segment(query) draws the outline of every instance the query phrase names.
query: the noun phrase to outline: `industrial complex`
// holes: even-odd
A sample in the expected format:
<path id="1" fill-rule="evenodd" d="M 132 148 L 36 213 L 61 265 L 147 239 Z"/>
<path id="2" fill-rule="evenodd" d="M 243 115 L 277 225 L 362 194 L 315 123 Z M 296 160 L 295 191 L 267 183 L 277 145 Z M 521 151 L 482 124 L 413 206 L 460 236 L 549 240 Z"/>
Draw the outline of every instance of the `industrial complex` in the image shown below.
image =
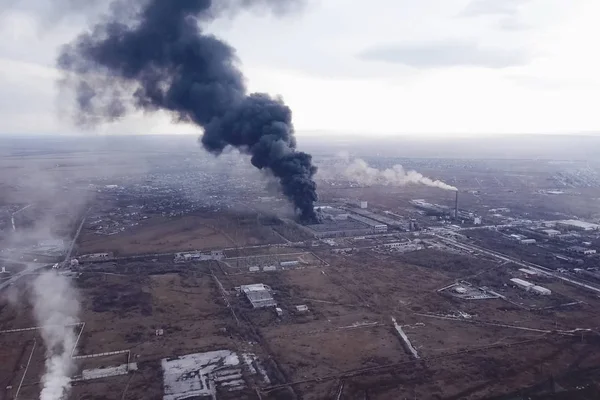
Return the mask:
<path id="1" fill-rule="evenodd" d="M 116 159 L 120 174 L 82 176 L 83 166 L 98 167 L 88 153 L 50 151 L 37 161 L 56 174 L 55 194 L 36 199 L 16 180 L 4 184 L 14 193 L 2 203 L 0 265 L 0 397 L 14 400 L 39 398 L 45 386 L 43 377 L 53 350 L 59 353 L 70 397 L 74 399 L 257 399 L 439 399 L 506 400 L 599 398 L 599 367 L 600 247 L 600 186 L 560 185 L 556 169 L 566 166 L 539 161 L 496 161 L 372 158 L 372 164 L 382 169 L 400 161 L 455 186 L 364 184 L 324 175 L 319 181 L 318 223 L 299 222 L 285 197 L 265 192 L 265 183 L 236 158 L 204 158 L 180 148 L 177 160 L 159 149 L 148 149 L 136 158 Z M 39 302 L 42 276 L 71 296 L 60 299 L 64 312 L 47 320 L 39 318 L 45 302 L 57 300 L 53 290 Z M 63 341 L 48 351 L 46 339 L 57 328 Z M 320 168 L 327 168 L 331 151 L 314 157 Z M 13 160 L 11 171 L 20 172 L 19 160 Z"/>

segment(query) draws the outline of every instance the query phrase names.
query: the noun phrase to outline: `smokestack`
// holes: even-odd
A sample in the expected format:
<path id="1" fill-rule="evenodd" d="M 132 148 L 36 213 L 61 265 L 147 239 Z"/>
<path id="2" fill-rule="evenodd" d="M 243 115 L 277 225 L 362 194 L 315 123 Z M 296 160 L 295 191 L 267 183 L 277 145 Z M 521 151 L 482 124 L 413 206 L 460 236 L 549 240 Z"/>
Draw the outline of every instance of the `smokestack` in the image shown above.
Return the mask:
<path id="1" fill-rule="evenodd" d="M 112 0 L 111 7 L 112 13 L 68 45 L 64 46 L 58 59 L 58 67 L 64 72 L 61 83 L 74 90 L 77 108 L 76 121 L 83 125 L 114 121 L 135 110 L 150 112 L 161 110 L 170 113 L 175 121 L 195 124 L 203 128 L 204 133 L 200 140 L 204 148 L 215 155 L 220 155 L 229 145 L 251 155 L 251 162 L 256 168 L 268 171 L 278 179 L 283 193 L 293 204 L 304 222 L 319 222 L 313 207 L 318 198 L 313 177 L 317 170 L 309 154 L 297 151 L 291 111 L 280 98 L 261 93 L 248 94 L 244 77 L 239 69 L 235 49 L 215 36 L 204 31 L 205 26 L 221 15 L 253 6 L 270 8 L 276 13 L 286 11 L 286 7 L 297 4 L 299 0 Z"/>
<path id="2" fill-rule="evenodd" d="M 455 195 L 455 203 L 454 218 L 457 219 L 458 219 L 458 194 L 459 196 L 458 190 L 456 190 Z"/>

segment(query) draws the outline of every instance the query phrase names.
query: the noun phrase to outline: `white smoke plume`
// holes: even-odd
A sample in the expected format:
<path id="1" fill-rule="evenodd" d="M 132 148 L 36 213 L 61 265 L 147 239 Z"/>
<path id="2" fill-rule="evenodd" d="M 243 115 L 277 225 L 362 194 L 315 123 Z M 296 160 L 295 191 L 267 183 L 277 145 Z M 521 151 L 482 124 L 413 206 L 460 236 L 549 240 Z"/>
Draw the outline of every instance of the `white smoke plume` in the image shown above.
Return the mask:
<path id="1" fill-rule="evenodd" d="M 358 184 L 367 185 L 377 184 L 395 186 L 403 186 L 409 184 L 421 184 L 426 186 L 439 188 L 444 190 L 457 191 L 457 188 L 441 181 L 429 178 L 414 170 L 405 170 L 402 165 L 395 165 L 391 168 L 381 170 L 370 166 L 365 160 L 358 158 L 352 158 L 346 153 L 341 153 L 339 158 L 339 161 L 335 163 L 327 173 L 321 176 L 340 176 L 347 180 Z"/>
<path id="2" fill-rule="evenodd" d="M 71 386 L 71 376 L 74 371 L 74 363 L 71 356 L 76 340 L 73 324 L 77 323 L 80 307 L 77 293 L 69 278 L 52 270 L 43 273 L 34 280 L 32 287 L 33 291 L 32 296 L 34 315 L 39 325 L 42 326 L 41 333 L 46 349 L 45 371 L 42 380 L 43 386 L 40 396 L 40 400 L 61 400 L 66 398 Z"/>

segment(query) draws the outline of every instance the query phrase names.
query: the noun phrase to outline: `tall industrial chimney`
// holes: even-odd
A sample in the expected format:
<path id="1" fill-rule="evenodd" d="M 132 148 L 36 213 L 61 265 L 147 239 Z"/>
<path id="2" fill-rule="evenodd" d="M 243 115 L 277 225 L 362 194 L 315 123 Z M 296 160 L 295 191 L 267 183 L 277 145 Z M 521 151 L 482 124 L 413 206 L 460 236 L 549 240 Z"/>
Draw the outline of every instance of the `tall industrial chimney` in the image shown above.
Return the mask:
<path id="1" fill-rule="evenodd" d="M 456 192 L 455 203 L 454 218 L 457 219 L 458 219 L 458 189 Z"/>

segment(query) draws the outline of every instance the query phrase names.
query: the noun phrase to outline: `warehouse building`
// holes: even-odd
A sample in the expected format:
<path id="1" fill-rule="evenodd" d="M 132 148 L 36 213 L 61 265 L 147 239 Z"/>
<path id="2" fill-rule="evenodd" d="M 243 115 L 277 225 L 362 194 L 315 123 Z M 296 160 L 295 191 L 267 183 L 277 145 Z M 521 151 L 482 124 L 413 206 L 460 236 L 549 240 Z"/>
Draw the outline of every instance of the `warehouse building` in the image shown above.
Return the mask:
<path id="1" fill-rule="evenodd" d="M 303 230 L 317 238 L 328 238 L 354 236 L 361 236 L 376 233 L 385 233 L 388 229 L 388 225 L 379 222 L 361 215 L 349 214 L 348 219 L 339 219 L 329 218 L 318 224 L 306 225 L 297 225 Z"/>
<path id="2" fill-rule="evenodd" d="M 254 308 L 274 307 L 278 304 L 272 296 L 270 287 L 266 285 L 262 284 L 241 285 L 240 289 L 246 296 Z"/>
<path id="3" fill-rule="evenodd" d="M 539 286 L 536 285 L 531 288 L 531 292 L 532 292 L 539 295 L 551 295 L 551 290 L 540 286 Z"/>
<path id="4" fill-rule="evenodd" d="M 359 215 L 386 225 L 394 227 L 399 227 L 403 226 L 403 222 L 394 219 L 387 216 L 378 214 L 364 209 L 353 208 L 349 211 L 351 211 L 355 214 Z"/>
<path id="5" fill-rule="evenodd" d="M 578 220 L 564 220 L 562 221 L 557 221 L 556 225 L 561 228 L 569 230 L 592 231 L 596 230 L 600 230 L 600 225 L 587 222 Z"/>
<path id="6" fill-rule="evenodd" d="M 529 291 L 536 294 L 541 295 L 549 295 L 552 293 L 549 289 L 539 286 L 527 281 L 517 278 L 513 278 L 509 280 L 516 286 L 526 291 Z"/>
<path id="7" fill-rule="evenodd" d="M 374 233 L 378 233 L 387 232 L 388 228 L 388 226 L 387 225 L 366 217 L 359 215 L 352 214 L 349 218 L 369 226 L 372 230 Z"/>
<path id="8" fill-rule="evenodd" d="M 538 275 L 538 272 L 530 269 L 525 268 L 521 268 L 518 270 L 526 275 L 530 276 L 534 276 Z"/>
<path id="9" fill-rule="evenodd" d="M 516 286 L 522 289 L 527 290 L 531 289 L 531 287 L 536 286 L 532 283 L 518 278 L 513 278 L 509 280 Z"/>
<path id="10" fill-rule="evenodd" d="M 355 220 L 350 219 L 343 221 L 323 221 L 323 223 L 310 225 L 297 225 L 303 230 L 317 238 L 331 238 L 335 237 L 358 236 L 369 234 L 373 230 L 368 226 Z"/>

